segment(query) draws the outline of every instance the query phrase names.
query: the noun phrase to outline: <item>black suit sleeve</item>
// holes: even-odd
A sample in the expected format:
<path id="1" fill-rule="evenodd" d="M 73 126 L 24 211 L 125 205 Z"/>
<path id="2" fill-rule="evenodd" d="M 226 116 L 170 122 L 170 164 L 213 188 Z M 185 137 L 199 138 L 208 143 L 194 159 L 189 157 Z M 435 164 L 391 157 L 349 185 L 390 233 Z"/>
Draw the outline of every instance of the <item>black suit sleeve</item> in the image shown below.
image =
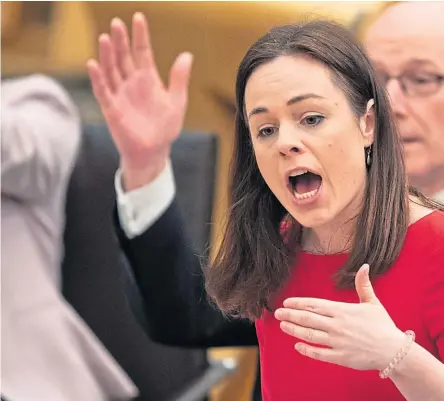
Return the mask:
<path id="1" fill-rule="evenodd" d="M 251 322 L 240 319 L 226 319 L 209 301 L 205 293 L 204 281 L 199 257 L 192 248 L 175 200 L 164 214 L 144 233 L 130 240 L 126 237 L 119 224 L 116 212 L 115 221 L 120 244 L 132 268 L 134 276 L 144 301 L 145 326 L 149 335 L 154 341 L 168 345 L 188 347 L 250 346 L 258 344 L 254 326 Z"/>

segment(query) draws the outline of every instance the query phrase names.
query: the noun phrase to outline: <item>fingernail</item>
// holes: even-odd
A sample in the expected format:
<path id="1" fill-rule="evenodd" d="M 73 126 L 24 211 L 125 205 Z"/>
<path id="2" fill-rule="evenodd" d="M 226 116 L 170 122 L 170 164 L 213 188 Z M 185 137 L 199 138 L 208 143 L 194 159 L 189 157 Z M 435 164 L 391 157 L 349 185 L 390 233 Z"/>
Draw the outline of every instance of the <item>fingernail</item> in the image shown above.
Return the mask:
<path id="1" fill-rule="evenodd" d="M 288 322 L 284 321 L 280 321 L 280 327 L 282 331 L 288 334 L 292 334 L 291 333 L 290 327 Z"/>
<path id="2" fill-rule="evenodd" d="M 111 25 L 120 25 L 121 22 L 120 18 L 116 17 L 114 17 L 111 22 Z"/>
<path id="3" fill-rule="evenodd" d="M 277 319 L 281 319 L 283 314 L 283 311 L 281 309 L 277 309 L 275 312 L 275 316 Z"/>
<path id="4" fill-rule="evenodd" d="M 191 63 L 192 62 L 193 62 L 194 57 L 192 53 L 188 52 L 184 52 L 182 56 L 184 61 L 185 59 L 186 61 Z"/>

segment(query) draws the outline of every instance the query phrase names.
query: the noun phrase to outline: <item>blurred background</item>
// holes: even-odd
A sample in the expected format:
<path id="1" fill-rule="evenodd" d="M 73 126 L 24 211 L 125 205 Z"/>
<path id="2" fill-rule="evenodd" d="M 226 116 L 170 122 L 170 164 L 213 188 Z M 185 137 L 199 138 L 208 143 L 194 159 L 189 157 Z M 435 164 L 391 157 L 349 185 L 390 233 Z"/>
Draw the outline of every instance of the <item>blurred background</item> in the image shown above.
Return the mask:
<path id="1" fill-rule="evenodd" d="M 166 80 L 171 63 L 179 52 L 189 51 L 196 55 L 190 89 L 189 106 L 185 124 L 187 130 L 216 133 L 219 137 L 219 151 L 217 185 L 214 208 L 213 244 L 218 242 L 218 222 L 223 217 L 227 202 L 228 167 L 233 143 L 234 83 L 237 66 L 250 44 L 274 25 L 321 17 L 326 17 L 343 23 L 352 29 L 356 28 L 366 15 L 380 6 L 379 2 L 161 2 L 150 1 L 140 2 L 114 2 L 46 1 L 14 2 L 2 1 L 1 57 L 2 79 L 36 73 L 43 73 L 57 79 L 68 90 L 78 106 L 84 122 L 102 122 L 102 117 L 92 94 L 85 67 L 88 58 L 96 57 L 98 35 L 103 32 L 108 32 L 111 19 L 118 16 L 129 25 L 133 13 L 140 10 L 148 17 L 155 57 L 162 76 Z M 213 358 L 230 356 L 238 359 L 240 367 L 234 375 L 215 388 L 211 395 L 211 401 L 250 400 L 257 361 L 256 349 L 219 349 L 210 351 Z"/>

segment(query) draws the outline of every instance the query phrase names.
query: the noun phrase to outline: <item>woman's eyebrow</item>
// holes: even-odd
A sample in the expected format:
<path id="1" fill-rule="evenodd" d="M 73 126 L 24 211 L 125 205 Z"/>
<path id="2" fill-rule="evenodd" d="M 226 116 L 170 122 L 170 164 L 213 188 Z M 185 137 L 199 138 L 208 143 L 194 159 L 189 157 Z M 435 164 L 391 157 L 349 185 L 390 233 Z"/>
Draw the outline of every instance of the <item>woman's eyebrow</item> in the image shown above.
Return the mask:
<path id="1" fill-rule="evenodd" d="M 315 99 L 325 99 L 325 98 L 319 95 L 312 93 L 306 93 L 308 94 L 304 94 L 293 97 L 289 100 L 288 99 L 287 106 L 288 106 L 310 99 L 314 98 Z M 248 119 L 249 119 L 254 115 L 270 112 L 267 108 L 263 107 L 257 107 L 250 111 L 248 115 Z"/>

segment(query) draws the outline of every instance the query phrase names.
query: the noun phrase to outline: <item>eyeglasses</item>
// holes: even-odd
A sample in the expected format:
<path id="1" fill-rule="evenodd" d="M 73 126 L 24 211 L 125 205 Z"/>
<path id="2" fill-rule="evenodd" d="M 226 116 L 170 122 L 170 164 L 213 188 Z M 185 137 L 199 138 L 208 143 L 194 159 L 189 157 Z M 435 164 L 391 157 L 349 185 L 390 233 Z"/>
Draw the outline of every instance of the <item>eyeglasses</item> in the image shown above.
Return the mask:
<path id="1" fill-rule="evenodd" d="M 401 74 L 397 76 L 391 76 L 387 73 L 378 71 L 377 74 L 380 82 L 386 86 L 392 80 L 397 80 L 405 94 L 412 97 L 423 97 L 430 96 L 438 92 L 444 81 L 444 75 L 426 73 L 422 72 L 410 72 Z"/>

